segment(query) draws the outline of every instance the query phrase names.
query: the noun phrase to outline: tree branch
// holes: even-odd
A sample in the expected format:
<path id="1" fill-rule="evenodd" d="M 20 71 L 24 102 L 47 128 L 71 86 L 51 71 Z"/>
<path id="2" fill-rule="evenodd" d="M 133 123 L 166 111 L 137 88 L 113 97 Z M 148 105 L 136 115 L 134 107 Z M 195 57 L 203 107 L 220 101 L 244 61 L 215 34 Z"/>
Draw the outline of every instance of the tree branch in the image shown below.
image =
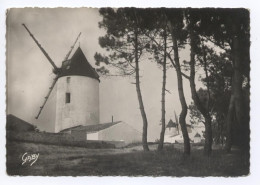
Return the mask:
<path id="1" fill-rule="evenodd" d="M 202 36 L 205 40 L 210 42 L 222 49 L 226 51 L 230 51 L 228 49 L 223 46 L 220 45 L 220 44 L 213 40 L 208 37 L 204 36 L 205 37 Z"/>
<path id="2" fill-rule="evenodd" d="M 155 42 L 158 47 L 161 47 L 161 45 L 153 38 L 146 33 L 144 34 L 149 38 L 154 42 Z M 167 56 L 170 60 L 171 62 L 174 67 L 175 69 L 176 67 L 176 66 L 174 62 L 169 53 L 170 52 L 166 52 Z M 182 72 L 181 71 L 182 76 L 189 80 L 191 78 L 189 76 Z M 170 53 L 172 51 L 171 49 Z"/>

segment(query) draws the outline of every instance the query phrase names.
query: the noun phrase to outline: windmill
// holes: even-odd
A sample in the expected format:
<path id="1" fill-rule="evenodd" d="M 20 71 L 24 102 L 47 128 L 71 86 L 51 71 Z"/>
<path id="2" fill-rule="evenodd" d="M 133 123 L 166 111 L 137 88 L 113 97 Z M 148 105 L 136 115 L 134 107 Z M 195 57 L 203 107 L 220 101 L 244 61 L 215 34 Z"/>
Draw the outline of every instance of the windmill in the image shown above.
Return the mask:
<path id="1" fill-rule="evenodd" d="M 179 123 L 178 118 L 175 111 L 174 112 L 175 116 L 176 124 L 178 134 L 179 136 Z"/>
<path id="2" fill-rule="evenodd" d="M 99 81 L 99 77 L 94 68 L 90 65 L 82 51 L 79 46 L 73 56 L 69 60 L 69 57 L 77 42 L 81 34 L 79 34 L 64 59 L 61 67 L 57 67 L 54 62 L 40 44 L 25 24 L 22 24 L 37 45 L 53 67 L 53 72 L 55 76 L 47 94 L 44 98 L 43 104 L 41 105 L 38 113 L 34 119 L 38 119 L 50 96 L 55 86 L 58 86 L 57 93 L 57 100 L 55 103 L 56 109 L 57 109 L 55 121 L 55 132 L 57 132 L 68 127 L 77 125 L 96 124 L 99 122 L 99 96 L 98 98 L 99 91 L 98 87 Z M 85 99 L 85 104 L 83 103 Z M 70 100 L 73 99 L 73 102 Z"/>

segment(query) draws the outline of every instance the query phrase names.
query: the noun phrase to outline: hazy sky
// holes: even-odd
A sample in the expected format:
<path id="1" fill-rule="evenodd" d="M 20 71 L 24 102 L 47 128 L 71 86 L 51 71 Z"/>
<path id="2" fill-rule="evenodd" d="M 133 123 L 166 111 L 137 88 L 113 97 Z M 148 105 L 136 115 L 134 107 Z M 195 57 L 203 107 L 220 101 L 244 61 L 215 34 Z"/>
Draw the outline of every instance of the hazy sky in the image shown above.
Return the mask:
<path id="1" fill-rule="evenodd" d="M 98 43 L 98 37 L 104 35 L 105 31 L 98 28 L 98 22 L 102 20 L 98 13 L 98 9 L 82 8 L 70 9 L 66 8 L 52 9 L 27 8 L 25 9 L 11 9 L 8 14 L 7 19 L 7 96 L 8 112 L 20 118 L 44 128 L 42 125 L 37 123 L 34 118 L 38 112 L 43 100 L 47 93 L 53 77 L 52 71 L 52 67 L 45 57 L 21 24 L 25 23 L 59 68 L 62 61 L 79 33 L 82 32 L 80 39 L 80 46 L 89 62 L 95 67 L 94 56 L 95 52 L 103 52 Z M 142 119 L 140 113 L 135 86 L 130 82 L 134 82 L 135 78 L 125 78 L 117 77 L 101 78 L 100 87 L 100 122 L 106 122 L 111 120 L 111 115 L 114 115 L 114 120 L 122 120 L 141 131 L 142 128 Z M 155 63 L 148 61 L 141 61 L 141 88 L 148 120 L 148 135 L 149 141 L 159 137 L 160 130 L 161 106 L 161 98 L 162 72 Z M 166 93 L 166 121 L 168 122 L 170 118 L 174 118 L 174 109 L 178 115 L 181 110 L 180 103 L 178 97 L 176 75 L 174 68 L 167 71 L 167 80 L 166 89 L 172 93 Z M 184 78 L 184 86 L 187 103 L 190 104 L 191 100 L 189 84 Z M 185 59 L 189 60 L 189 49 L 180 53 L 181 60 Z M 74 50 L 79 46 L 78 42 Z M 189 120 L 189 114 L 186 119 Z"/>

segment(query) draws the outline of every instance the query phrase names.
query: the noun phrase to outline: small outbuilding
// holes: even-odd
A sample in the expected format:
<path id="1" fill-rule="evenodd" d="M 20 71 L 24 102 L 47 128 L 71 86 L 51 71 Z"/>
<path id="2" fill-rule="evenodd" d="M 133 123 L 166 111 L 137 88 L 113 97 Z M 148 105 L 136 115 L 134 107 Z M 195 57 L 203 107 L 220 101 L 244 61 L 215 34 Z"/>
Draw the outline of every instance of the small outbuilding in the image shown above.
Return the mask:
<path id="1" fill-rule="evenodd" d="M 174 122 L 170 119 L 166 127 L 165 131 L 164 142 L 167 143 L 183 143 L 183 137 L 181 129 L 179 124 L 175 122 Z M 191 133 L 192 132 L 191 125 L 186 124 L 188 125 L 186 125 L 188 133 Z"/>
<path id="2" fill-rule="evenodd" d="M 92 141 L 106 141 L 104 142 L 115 144 L 116 147 L 119 147 L 124 146 L 131 143 L 141 142 L 142 140 L 142 136 L 141 132 L 137 130 L 128 124 L 124 122 L 119 121 L 117 122 L 112 122 L 100 124 L 91 125 L 83 126 L 81 125 L 74 127 L 62 130 L 61 133 L 67 133 L 72 135 L 76 140 L 81 141 L 87 140 Z"/>
<path id="3" fill-rule="evenodd" d="M 201 135 L 198 133 L 196 133 L 194 137 L 194 143 L 200 143 L 201 141 Z"/>

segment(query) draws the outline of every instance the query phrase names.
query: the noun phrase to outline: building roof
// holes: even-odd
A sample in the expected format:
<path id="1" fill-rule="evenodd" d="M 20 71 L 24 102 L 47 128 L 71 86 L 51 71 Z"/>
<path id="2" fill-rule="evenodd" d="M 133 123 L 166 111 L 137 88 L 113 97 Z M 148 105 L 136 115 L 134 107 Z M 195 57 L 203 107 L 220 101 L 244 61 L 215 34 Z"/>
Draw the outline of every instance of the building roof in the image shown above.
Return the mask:
<path id="1" fill-rule="evenodd" d="M 34 131 L 36 127 L 33 125 L 15 116 L 11 114 L 9 114 L 8 116 L 7 114 L 6 123 L 6 128 L 7 130 L 18 131 Z"/>
<path id="2" fill-rule="evenodd" d="M 170 119 L 166 127 L 166 128 L 173 127 L 177 127 L 177 124 Z"/>
<path id="3" fill-rule="evenodd" d="M 200 137 L 202 136 L 198 133 L 196 133 L 194 137 Z"/>
<path id="4" fill-rule="evenodd" d="M 77 75 L 78 76 L 86 76 L 95 79 L 99 80 L 99 76 L 95 70 L 90 64 L 86 58 L 80 47 L 78 47 L 74 54 L 69 60 L 63 61 L 61 68 L 61 70 L 60 77 L 65 76 Z"/>
<path id="5" fill-rule="evenodd" d="M 174 134 L 168 137 L 175 137 L 182 134 L 177 133 L 175 134 Z"/>
<path id="6" fill-rule="evenodd" d="M 100 124 L 91 125 L 83 126 L 81 125 L 65 129 L 60 131 L 61 132 L 66 132 L 71 130 L 72 131 L 82 131 L 91 132 L 95 132 L 106 129 L 121 122 L 122 121 L 118 121 L 116 122 L 112 122 Z"/>

